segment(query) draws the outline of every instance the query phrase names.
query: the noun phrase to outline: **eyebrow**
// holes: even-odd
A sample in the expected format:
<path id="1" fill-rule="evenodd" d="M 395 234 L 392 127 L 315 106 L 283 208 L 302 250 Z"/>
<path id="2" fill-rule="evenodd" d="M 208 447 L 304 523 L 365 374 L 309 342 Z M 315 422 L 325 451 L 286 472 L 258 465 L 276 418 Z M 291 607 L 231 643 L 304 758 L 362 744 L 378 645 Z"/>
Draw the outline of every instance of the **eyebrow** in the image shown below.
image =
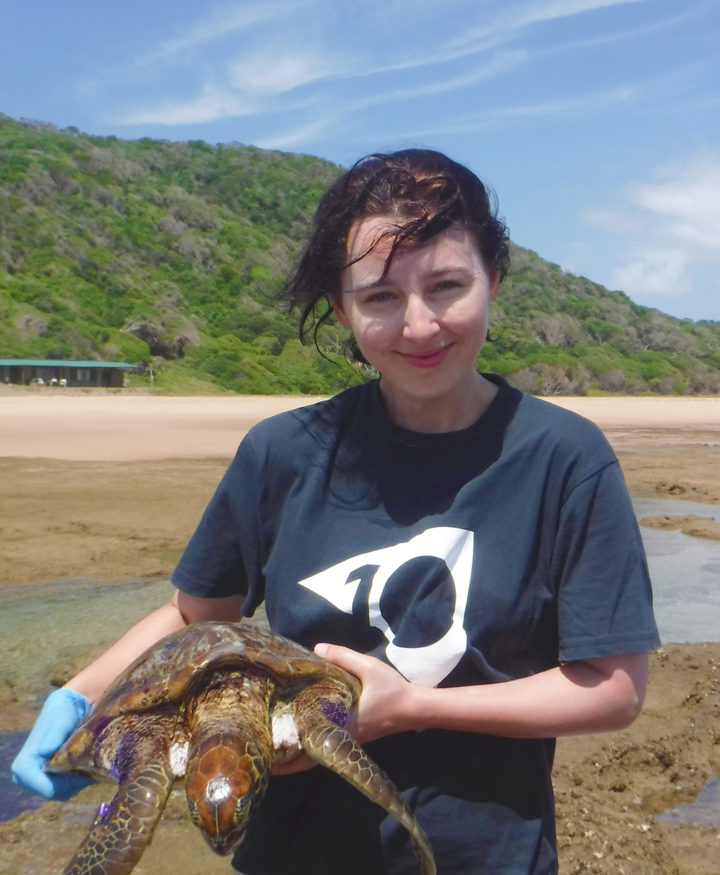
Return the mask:
<path id="1" fill-rule="evenodd" d="M 385 279 L 381 278 L 381 279 L 364 285 L 354 286 L 351 288 L 343 290 L 343 293 L 359 293 L 372 291 L 390 286 L 392 283 Z"/>
<path id="2" fill-rule="evenodd" d="M 443 276 L 458 274 L 468 275 L 474 273 L 467 266 L 461 265 L 453 265 L 430 270 L 427 274 L 423 274 L 424 278 L 433 279 Z M 384 276 L 372 282 L 363 285 L 359 285 L 343 291 L 345 293 L 362 293 L 387 288 L 395 284 Z"/>

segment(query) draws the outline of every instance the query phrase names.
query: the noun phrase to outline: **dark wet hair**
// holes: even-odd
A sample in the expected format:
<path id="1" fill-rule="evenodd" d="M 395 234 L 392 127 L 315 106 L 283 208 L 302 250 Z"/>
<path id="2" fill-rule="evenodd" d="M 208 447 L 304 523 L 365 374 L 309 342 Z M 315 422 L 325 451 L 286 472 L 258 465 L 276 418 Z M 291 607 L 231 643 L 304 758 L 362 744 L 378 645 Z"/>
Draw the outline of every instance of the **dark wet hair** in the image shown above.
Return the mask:
<path id="1" fill-rule="evenodd" d="M 496 205 L 486 187 L 474 173 L 441 153 L 432 150 L 410 149 L 386 154 L 373 154 L 361 159 L 328 189 L 316 210 L 312 235 L 287 289 L 287 300 L 291 309 L 300 309 L 300 335 L 303 340 L 312 335 L 317 343 L 317 331 L 333 312 L 333 297 L 340 289 L 341 274 L 347 265 L 346 243 L 349 231 L 354 223 L 372 216 L 383 216 L 397 221 L 390 235 L 395 238 L 388 259 L 388 265 L 397 247 L 407 242 L 423 243 L 457 223 L 472 233 L 487 271 L 497 273 L 499 280 L 503 279 L 508 269 L 509 257 L 507 228 L 497 216 Z"/>

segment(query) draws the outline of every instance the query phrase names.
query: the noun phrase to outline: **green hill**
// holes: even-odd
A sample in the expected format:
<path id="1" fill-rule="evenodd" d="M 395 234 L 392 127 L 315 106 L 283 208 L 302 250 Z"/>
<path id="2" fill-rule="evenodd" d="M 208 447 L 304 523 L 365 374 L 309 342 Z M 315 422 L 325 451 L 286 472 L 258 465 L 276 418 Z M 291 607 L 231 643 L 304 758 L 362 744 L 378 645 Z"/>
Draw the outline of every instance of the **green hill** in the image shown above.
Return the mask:
<path id="1" fill-rule="evenodd" d="M 295 318 L 286 314 L 276 299 L 307 235 L 314 205 L 341 168 L 316 158 L 240 146 L 97 137 L 0 115 L 0 357 L 124 360 L 153 366 L 157 386 L 166 391 L 326 394 L 363 379 L 362 372 L 343 361 L 341 328 L 326 328 L 322 342 L 331 361 L 299 343 Z M 493 342 L 486 345 L 479 365 L 504 374 L 522 388 L 542 394 L 606 392 L 718 393 L 720 389 L 720 323 L 682 321 L 634 304 L 627 296 L 566 273 L 527 250 L 512 247 L 512 268 L 490 316 Z"/>

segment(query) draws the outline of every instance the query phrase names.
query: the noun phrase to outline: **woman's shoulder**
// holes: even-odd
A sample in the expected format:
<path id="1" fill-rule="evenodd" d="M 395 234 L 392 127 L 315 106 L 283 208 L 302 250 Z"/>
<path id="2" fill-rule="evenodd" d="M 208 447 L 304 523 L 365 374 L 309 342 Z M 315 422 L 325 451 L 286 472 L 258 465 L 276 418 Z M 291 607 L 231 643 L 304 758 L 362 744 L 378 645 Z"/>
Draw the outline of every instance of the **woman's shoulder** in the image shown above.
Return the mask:
<path id="1" fill-rule="evenodd" d="M 258 447 L 265 447 L 283 452 L 300 446 L 306 442 L 325 445 L 334 442 L 338 434 L 370 404 L 374 388 L 374 383 L 365 383 L 347 389 L 332 397 L 310 404 L 301 406 L 267 418 L 258 423 L 250 429 L 244 441 Z"/>
<path id="2" fill-rule="evenodd" d="M 607 476 L 614 480 L 617 475 L 611 472 L 619 470 L 617 456 L 603 432 L 594 422 L 553 402 L 523 393 L 511 427 L 506 435 L 504 450 L 506 460 L 519 459 L 532 460 L 531 468 L 532 476 L 549 483 L 555 482 L 564 495 L 570 495 L 579 484 L 595 482 Z"/>
<path id="3" fill-rule="evenodd" d="M 581 415 L 549 400 L 523 393 L 512 425 L 516 438 L 523 441 L 530 439 L 538 446 L 543 446 L 555 454 L 559 453 L 569 459 L 581 460 L 586 459 L 590 465 L 603 465 L 616 461 L 615 455 L 605 435 L 596 423 Z"/>
<path id="4" fill-rule="evenodd" d="M 502 411 L 500 418 L 509 424 L 509 431 L 517 437 L 524 439 L 543 439 L 570 445 L 590 441 L 593 445 L 607 444 L 606 438 L 599 427 L 590 420 L 550 400 L 529 394 L 514 387 L 505 379 L 494 374 L 482 374 L 497 386 L 499 391 L 491 408 L 492 412 Z"/>
<path id="5" fill-rule="evenodd" d="M 524 414 L 533 419 L 540 425 L 551 430 L 559 429 L 563 433 L 568 430 L 572 433 L 588 434 L 593 433 L 602 434 L 601 430 L 594 422 L 570 409 L 547 398 L 522 393 L 522 397 L 520 406 Z"/>

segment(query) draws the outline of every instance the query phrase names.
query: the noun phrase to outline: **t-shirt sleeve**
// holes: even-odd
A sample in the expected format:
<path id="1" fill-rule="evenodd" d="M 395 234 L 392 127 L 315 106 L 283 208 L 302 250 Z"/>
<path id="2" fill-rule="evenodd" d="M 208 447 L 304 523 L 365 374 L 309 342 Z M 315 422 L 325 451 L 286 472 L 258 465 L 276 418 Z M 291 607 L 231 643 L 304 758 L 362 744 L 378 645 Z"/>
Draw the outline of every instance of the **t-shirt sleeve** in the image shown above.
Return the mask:
<path id="1" fill-rule="evenodd" d="M 243 612 L 250 616 L 263 599 L 262 584 L 259 573 L 258 494 L 261 473 L 251 434 L 243 441 L 208 505 L 171 578 L 174 585 L 186 593 L 200 597 L 222 597 L 238 594 L 246 596 Z"/>
<path id="2" fill-rule="evenodd" d="M 561 662 L 652 650 L 660 644 L 652 609 L 652 596 L 647 564 L 638 526 L 619 465 L 616 460 L 574 486 L 562 505 L 553 560 L 555 579 L 559 581 L 558 602 L 559 657 Z"/>

